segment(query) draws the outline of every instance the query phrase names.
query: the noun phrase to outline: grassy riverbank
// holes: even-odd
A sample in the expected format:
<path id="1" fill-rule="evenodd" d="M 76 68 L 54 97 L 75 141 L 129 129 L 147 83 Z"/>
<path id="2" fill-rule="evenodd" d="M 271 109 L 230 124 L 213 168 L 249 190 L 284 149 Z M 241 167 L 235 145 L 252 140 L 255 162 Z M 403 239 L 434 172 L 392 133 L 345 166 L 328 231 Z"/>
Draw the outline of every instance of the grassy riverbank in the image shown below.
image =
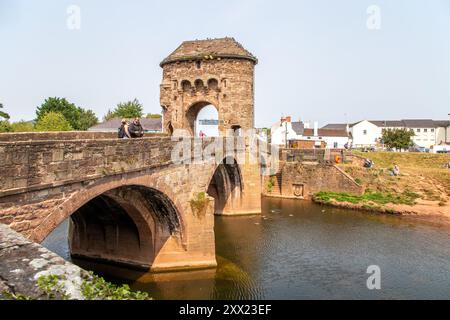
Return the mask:
<path id="1" fill-rule="evenodd" d="M 372 169 L 365 168 L 355 162 L 350 164 L 341 164 L 340 168 L 353 177 L 355 181 L 365 187 L 365 195 L 357 196 L 341 193 L 320 192 L 313 197 L 316 202 L 354 208 L 368 209 L 383 212 L 401 213 L 405 214 L 432 215 L 444 216 L 450 219 L 450 207 L 449 203 L 450 191 L 450 169 L 444 168 L 444 164 L 450 162 L 450 154 L 408 153 L 377 152 L 373 153 L 355 153 L 356 155 L 373 160 L 376 164 Z M 393 177 L 388 174 L 395 164 L 400 165 L 401 173 L 398 177 Z"/>

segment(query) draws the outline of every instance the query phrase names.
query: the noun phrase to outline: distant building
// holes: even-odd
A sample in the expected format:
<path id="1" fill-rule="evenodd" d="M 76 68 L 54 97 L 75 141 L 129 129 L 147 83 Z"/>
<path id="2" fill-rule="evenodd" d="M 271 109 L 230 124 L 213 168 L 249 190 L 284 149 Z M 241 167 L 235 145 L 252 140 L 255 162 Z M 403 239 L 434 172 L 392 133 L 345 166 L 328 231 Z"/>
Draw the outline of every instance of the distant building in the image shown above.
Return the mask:
<path id="1" fill-rule="evenodd" d="M 118 132 L 118 129 L 121 125 L 121 120 L 123 119 L 117 118 L 112 119 L 96 125 L 88 129 L 88 131 L 95 132 Z M 140 121 L 143 128 L 145 132 L 150 133 L 157 133 L 162 132 L 162 118 L 142 118 Z"/>
<path id="2" fill-rule="evenodd" d="M 331 149 L 336 148 L 344 148 L 351 138 L 349 132 L 344 128 L 340 128 L 335 129 L 331 128 L 325 128 L 319 129 L 316 121 L 311 129 L 309 123 L 305 123 L 301 121 L 293 122 L 291 117 L 285 117 L 273 125 L 271 131 L 271 143 L 292 148 L 310 149 L 311 148 L 326 148 Z"/>
<path id="3" fill-rule="evenodd" d="M 412 131 L 416 134 L 413 139 L 414 144 L 420 147 L 430 148 L 435 145 L 450 143 L 450 121 L 446 120 L 441 120 L 437 121 L 429 119 L 407 119 L 405 120 L 364 120 L 350 125 L 344 124 L 330 124 L 322 128 L 325 129 L 330 129 L 347 128 L 346 130 L 351 134 L 352 138 L 353 147 L 374 147 L 380 144 L 383 132 L 383 130 L 394 129 L 404 129 Z"/>

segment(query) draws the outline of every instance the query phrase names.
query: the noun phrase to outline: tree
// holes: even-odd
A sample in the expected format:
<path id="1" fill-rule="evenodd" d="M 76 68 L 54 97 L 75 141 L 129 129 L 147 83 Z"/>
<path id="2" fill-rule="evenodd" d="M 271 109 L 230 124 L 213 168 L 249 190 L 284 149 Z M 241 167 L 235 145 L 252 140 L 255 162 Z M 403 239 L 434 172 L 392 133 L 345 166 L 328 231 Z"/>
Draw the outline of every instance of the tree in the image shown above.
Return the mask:
<path id="1" fill-rule="evenodd" d="M 406 149 L 413 145 L 412 137 L 415 135 L 413 131 L 405 129 L 389 129 L 383 131 L 382 140 L 387 147 L 391 149 L 395 149 L 399 150 Z"/>
<path id="2" fill-rule="evenodd" d="M 81 130 L 85 131 L 89 129 L 91 127 L 97 124 L 98 124 L 98 119 L 95 114 L 92 110 L 85 110 L 80 108 L 79 126 L 78 129 Z"/>
<path id="3" fill-rule="evenodd" d="M 37 117 L 36 122 L 39 122 L 47 113 L 51 112 L 58 113 L 62 114 L 65 118 L 70 124 L 73 129 L 79 130 L 79 126 L 80 110 L 75 104 L 69 102 L 64 98 L 52 97 L 48 97 L 40 107 L 37 107 L 36 113 Z"/>
<path id="4" fill-rule="evenodd" d="M 123 103 L 119 103 L 113 111 L 108 110 L 108 112 L 105 116 L 104 118 L 106 121 L 111 119 L 114 118 L 123 118 L 130 119 L 139 117 L 140 119 L 143 115 L 143 106 L 136 98 L 132 101 L 124 102 Z"/>
<path id="5" fill-rule="evenodd" d="M 9 114 L 1 110 L 0 111 L 0 117 L 4 119 L 5 120 L 9 120 L 10 118 Z M 3 109 L 3 105 L 4 104 L 0 103 L 0 109 Z"/>
<path id="6" fill-rule="evenodd" d="M 74 130 L 86 130 L 99 122 L 97 118 L 92 110 L 86 110 L 71 103 L 64 98 L 52 97 L 48 97 L 41 106 L 37 108 L 36 114 L 37 116 L 36 122 L 38 122 L 46 113 L 51 112 L 61 113 L 66 119 Z"/>
<path id="7" fill-rule="evenodd" d="M 15 122 L 11 124 L 11 131 L 14 132 L 30 132 L 34 131 L 34 125 L 32 121 L 28 121 L 20 120 L 22 121 Z"/>
<path id="8" fill-rule="evenodd" d="M 10 123 L 6 120 L 2 120 L 1 122 L 0 120 L 0 133 L 10 132 L 12 131 Z"/>
<path id="9" fill-rule="evenodd" d="M 53 111 L 49 112 L 48 112 L 42 116 L 38 122 L 37 122 L 35 127 L 37 131 L 69 131 L 73 130 L 73 129 L 69 122 L 62 113 L 52 112 Z"/>
<path id="10" fill-rule="evenodd" d="M 151 119 L 160 119 L 163 117 L 161 116 L 163 115 L 159 114 L 148 113 L 146 116 L 146 118 Z"/>

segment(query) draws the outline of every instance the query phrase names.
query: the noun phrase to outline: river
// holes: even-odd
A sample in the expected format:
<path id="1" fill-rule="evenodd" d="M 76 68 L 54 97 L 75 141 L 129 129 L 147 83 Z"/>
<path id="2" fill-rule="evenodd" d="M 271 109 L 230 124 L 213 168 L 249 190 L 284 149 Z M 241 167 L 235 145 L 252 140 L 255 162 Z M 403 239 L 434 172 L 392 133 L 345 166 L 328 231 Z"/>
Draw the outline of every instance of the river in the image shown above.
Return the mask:
<path id="1" fill-rule="evenodd" d="M 215 217 L 215 226 L 217 259 L 219 265 L 217 269 L 186 272 L 154 274 L 142 273 L 121 268 L 76 261 L 82 267 L 95 271 L 114 283 L 128 283 L 134 289 L 149 292 L 154 299 L 450 299 L 450 231 L 448 226 L 430 225 L 403 217 L 379 215 L 321 206 L 304 201 L 273 199 L 264 198 L 262 216 L 228 217 Z M 57 228 L 42 244 L 64 258 L 70 259 L 67 241 L 67 222 Z M 369 290 L 366 284 L 368 277 L 367 268 L 373 265 L 379 266 L 381 271 L 381 290 Z"/>

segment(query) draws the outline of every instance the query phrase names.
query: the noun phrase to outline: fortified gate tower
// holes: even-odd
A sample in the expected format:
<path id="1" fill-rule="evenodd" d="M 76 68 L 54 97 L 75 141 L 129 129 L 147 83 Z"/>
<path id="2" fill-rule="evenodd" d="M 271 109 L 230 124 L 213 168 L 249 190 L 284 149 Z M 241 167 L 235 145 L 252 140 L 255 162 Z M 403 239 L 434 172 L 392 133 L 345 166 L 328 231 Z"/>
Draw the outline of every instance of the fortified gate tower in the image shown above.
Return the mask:
<path id="1" fill-rule="evenodd" d="M 241 130 L 254 129 L 254 69 L 258 59 L 245 49 L 233 38 L 215 39 L 189 41 L 183 42 L 175 51 L 162 61 L 160 65 L 163 69 L 163 77 L 161 87 L 160 100 L 164 115 L 163 128 L 164 132 L 171 134 L 177 129 L 187 129 L 191 135 L 195 135 L 195 125 L 198 114 L 202 108 L 211 104 L 218 110 L 219 131 L 223 136 L 227 130 L 232 129 L 237 133 Z"/>

